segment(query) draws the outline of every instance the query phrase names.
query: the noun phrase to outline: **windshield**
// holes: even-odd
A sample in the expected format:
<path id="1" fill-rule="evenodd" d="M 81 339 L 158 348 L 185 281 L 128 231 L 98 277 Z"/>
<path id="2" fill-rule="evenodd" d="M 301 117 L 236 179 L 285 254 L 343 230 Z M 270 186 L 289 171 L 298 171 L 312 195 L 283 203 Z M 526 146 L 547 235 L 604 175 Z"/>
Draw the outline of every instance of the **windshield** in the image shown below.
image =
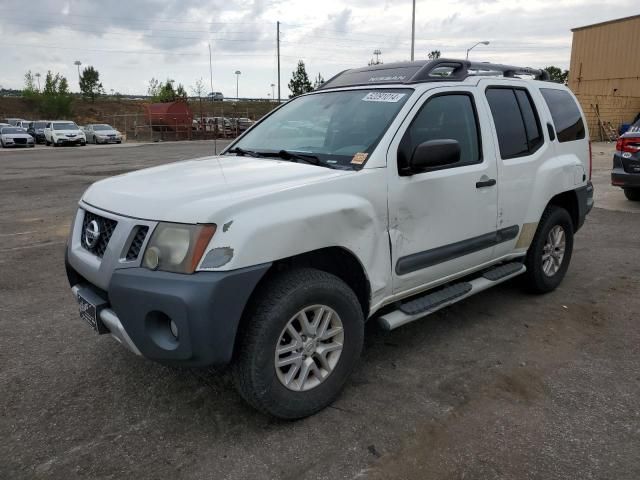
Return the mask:
<path id="1" fill-rule="evenodd" d="M 93 128 L 94 131 L 99 131 L 103 130 L 104 131 L 109 130 L 113 130 L 113 129 L 110 125 L 104 124 L 97 124 L 99 125 L 94 125 Z"/>
<path id="2" fill-rule="evenodd" d="M 75 123 L 71 122 L 66 122 L 64 123 L 54 123 L 53 125 L 53 129 L 56 130 L 78 130 L 78 127 Z"/>
<path id="3" fill-rule="evenodd" d="M 2 134 L 11 134 L 26 133 L 24 129 L 15 127 L 3 127 L 1 131 Z"/>
<path id="4" fill-rule="evenodd" d="M 362 164 L 373 150 L 392 121 L 413 91 L 409 89 L 366 89 L 320 93 L 300 97 L 292 100 L 253 128 L 237 143 L 232 147 L 257 152 L 277 152 L 281 150 L 311 154 L 331 164 L 349 167 Z"/>

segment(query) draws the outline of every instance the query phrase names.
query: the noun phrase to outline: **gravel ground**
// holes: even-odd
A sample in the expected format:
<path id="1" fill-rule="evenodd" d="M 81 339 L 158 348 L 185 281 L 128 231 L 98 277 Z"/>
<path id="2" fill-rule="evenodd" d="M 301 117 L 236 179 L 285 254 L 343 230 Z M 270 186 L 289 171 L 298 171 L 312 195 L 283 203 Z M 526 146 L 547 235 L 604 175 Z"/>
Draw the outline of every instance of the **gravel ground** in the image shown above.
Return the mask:
<path id="1" fill-rule="evenodd" d="M 108 336 L 96 337 L 79 318 L 64 275 L 63 248 L 75 206 L 84 188 L 97 179 L 145 167 L 213 153 L 211 142 L 0 151 L 0 479 L 64 478 L 311 479 L 639 479 L 640 473 L 640 331 L 637 320 L 640 309 L 640 206 L 625 200 L 621 191 L 608 185 L 611 145 L 595 145 L 594 178 L 597 206 L 576 238 L 573 261 L 563 285 L 551 294 L 536 297 L 522 292 L 517 281 L 509 282 L 395 331 L 385 333 L 374 323 L 368 324 L 363 358 L 336 404 L 309 419 L 291 423 L 266 418 L 246 406 L 232 388 L 226 371 L 170 369 L 131 355 Z"/>

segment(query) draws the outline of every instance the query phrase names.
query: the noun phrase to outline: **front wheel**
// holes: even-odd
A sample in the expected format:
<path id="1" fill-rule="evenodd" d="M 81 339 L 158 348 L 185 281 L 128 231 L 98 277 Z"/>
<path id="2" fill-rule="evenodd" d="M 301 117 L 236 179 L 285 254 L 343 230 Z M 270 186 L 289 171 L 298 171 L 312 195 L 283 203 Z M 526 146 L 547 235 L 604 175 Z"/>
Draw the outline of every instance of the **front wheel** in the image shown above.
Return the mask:
<path id="1" fill-rule="evenodd" d="M 296 419 L 311 415 L 331 404 L 339 394 L 361 353 L 364 333 L 364 321 L 362 309 L 354 292 L 339 277 L 314 269 L 295 269 L 273 276 L 256 294 L 244 320 L 244 327 L 239 333 L 238 352 L 233 364 L 234 383 L 242 397 L 250 404 L 259 410 L 281 419 Z"/>
<path id="2" fill-rule="evenodd" d="M 569 213 L 563 208 L 549 205 L 543 214 L 538 226 L 536 233 L 527 253 L 525 264 L 527 268 L 525 279 L 528 287 L 536 293 L 545 293 L 554 290 L 564 278 L 570 262 L 573 246 L 573 224 Z"/>
<path id="3" fill-rule="evenodd" d="M 627 199 L 631 201 L 640 201 L 640 188 L 636 188 L 630 189 L 632 188 L 624 188 L 624 193 Z"/>

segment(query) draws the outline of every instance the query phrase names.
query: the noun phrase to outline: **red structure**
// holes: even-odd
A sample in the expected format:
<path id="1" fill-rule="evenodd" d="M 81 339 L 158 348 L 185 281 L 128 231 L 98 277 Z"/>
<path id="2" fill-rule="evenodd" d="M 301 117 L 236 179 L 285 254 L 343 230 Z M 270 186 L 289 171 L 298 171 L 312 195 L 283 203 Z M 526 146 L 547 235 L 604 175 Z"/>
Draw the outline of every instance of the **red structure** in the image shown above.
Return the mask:
<path id="1" fill-rule="evenodd" d="M 156 103 L 147 105 L 147 119 L 153 131 L 164 132 L 171 132 L 172 135 L 190 138 L 193 122 L 193 115 L 188 105 L 185 101 L 176 101 L 168 103 Z"/>

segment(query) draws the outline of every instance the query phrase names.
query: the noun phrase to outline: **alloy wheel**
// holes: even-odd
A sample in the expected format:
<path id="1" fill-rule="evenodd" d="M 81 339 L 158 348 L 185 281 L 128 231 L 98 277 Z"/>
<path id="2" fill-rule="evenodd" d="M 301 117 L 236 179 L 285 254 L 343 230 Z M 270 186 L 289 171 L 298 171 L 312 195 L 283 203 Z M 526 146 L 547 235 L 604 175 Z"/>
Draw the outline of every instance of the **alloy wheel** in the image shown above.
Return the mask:
<path id="1" fill-rule="evenodd" d="M 554 276 L 561 267 L 564 256 L 566 245 L 565 231 L 561 225 L 555 225 L 548 233 L 543 249 L 542 260 L 542 267 L 544 274 L 550 277 Z"/>
<path id="2" fill-rule="evenodd" d="M 336 367 L 342 353 L 344 340 L 344 331 L 342 322 L 338 314 L 332 309 L 325 305 L 314 305 L 302 309 L 291 318 L 281 333 L 275 351 L 275 366 L 277 377 L 286 388 L 296 391 L 306 391 L 315 388 L 327 379 Z"/>

